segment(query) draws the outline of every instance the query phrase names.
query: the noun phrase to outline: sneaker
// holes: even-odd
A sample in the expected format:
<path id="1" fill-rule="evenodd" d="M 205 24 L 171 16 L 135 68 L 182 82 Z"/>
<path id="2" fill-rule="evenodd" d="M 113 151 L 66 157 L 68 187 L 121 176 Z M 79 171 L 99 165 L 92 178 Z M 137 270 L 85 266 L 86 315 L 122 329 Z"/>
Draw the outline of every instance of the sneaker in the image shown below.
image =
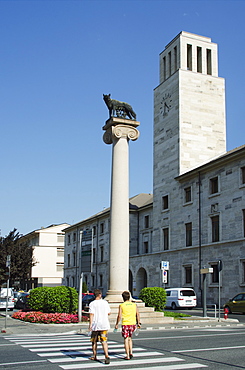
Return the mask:
<path id="1" fill-rule="evenodd" d="M 110 359 L 111 358 L 107 357 L 105 359 L 105 364 L 110 364 Z"/>

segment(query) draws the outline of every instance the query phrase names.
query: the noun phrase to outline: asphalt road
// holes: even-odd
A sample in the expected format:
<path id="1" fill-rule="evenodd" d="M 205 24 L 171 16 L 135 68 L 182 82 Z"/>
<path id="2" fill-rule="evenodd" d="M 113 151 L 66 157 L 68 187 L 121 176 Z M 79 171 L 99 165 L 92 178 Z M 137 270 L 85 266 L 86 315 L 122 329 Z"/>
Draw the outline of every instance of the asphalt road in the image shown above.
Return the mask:
<path id="1" fill-rule="evenodd" d="M 188 309 L 174 311 L 170 309 L 168 309 L 168 311 L 184 313 L 189 315 L 202 317 L 203 315 L 203 309 L 197 308 L 198 309 L 186 310 Z M 239 322 L 244 323 L 245 323 L 245 315 L 241 314 L 237 313 L 239 314 L 229 314 L 228 317 L 232 319 L 237 319 Z M 210 317 L 215 317 L 215 310 L 210 308 L 207 308 L 207 316 Z M 220 313 L 220 317 L 224 319 L 224 315 L 223 308 Z M 218 314 L 218 310 L 216 310 L 216 316 L 218 319 L 219 312 Z"/>
<path id="2" fill-rule="evenodd" d="M 88 359 L 91 354 L 91 345 L 87 336 L 79 334 L 60 334 L 6 335 L 0 336 L 0 369 L 19 370 L 49 370 L 62 369 L 66 370 L 75 369 L 95 369 L 107 367 L 120 370 L 129 369 L 169 370 L 188 369 L 200 369 L 205 368 L 214 370 L 245 369 L 245 327 L 234 326 L 165 330 L 142 330 L 138 336 L 134 338 L 134 358 L 129 361 L 124 361 L 124 353 L 123 340 L 120 333 L 109 333 L 109 351 L 111 359 L 111 364 L 106 366 L 103 362 L 104 357 L 99 344 L 99 362 L 95 362 Z"/>

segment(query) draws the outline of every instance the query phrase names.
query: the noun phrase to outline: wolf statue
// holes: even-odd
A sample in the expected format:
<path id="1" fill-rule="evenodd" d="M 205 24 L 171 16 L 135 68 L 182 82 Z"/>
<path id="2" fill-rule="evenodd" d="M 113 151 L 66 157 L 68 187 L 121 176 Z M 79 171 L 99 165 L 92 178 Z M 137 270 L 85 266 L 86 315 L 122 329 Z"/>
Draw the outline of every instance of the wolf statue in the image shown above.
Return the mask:
<path id="1" fill-rule="evenodd" d="M 103 93 L 103 98 L 109 110 L 109 112 L 110 118 L 114 116 L 119 117 L 126 118 L 127 115 L 130 118 L 128 119 L 132 119 L 136 120 L 136 114 L 133 110 L 131 106 L 127 103 L 118 101 L 110 98 L 111 94 L 106 95 L 104 94 Z"/>

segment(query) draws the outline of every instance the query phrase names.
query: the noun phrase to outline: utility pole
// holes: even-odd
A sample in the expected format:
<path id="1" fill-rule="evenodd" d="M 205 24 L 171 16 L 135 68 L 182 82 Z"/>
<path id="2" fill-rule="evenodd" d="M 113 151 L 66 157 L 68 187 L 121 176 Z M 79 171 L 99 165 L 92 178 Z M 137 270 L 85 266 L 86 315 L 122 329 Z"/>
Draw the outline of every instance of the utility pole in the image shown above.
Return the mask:
<path id="1" fill-rule="evenodd" d="M 4 329 L 6 333 L 7 323 L 7 318 L 8 314 L 7 316 L 8 307 L 9 291 L 9 287 L 10 273 L 11 259 L 11 255 L 7 255 L 6 266 L 7 269 L 8 267 L 8 273 L 7 271 L 8 276 L 7 283 L 7 289 L 6 304 L 5 321 Z"/>

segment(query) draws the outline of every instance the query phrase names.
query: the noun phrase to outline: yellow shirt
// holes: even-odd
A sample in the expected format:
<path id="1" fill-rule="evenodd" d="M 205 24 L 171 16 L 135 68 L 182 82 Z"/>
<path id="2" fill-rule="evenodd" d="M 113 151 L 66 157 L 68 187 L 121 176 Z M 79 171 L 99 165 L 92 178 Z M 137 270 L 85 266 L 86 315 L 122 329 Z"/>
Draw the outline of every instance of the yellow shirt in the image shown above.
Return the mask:
<path id="1" fill-rule="evenodd" d="M 122 312 L 122 325 L 136 325 L 136 304 L 130 301 L 126 301 L 120 305 Z"/>

